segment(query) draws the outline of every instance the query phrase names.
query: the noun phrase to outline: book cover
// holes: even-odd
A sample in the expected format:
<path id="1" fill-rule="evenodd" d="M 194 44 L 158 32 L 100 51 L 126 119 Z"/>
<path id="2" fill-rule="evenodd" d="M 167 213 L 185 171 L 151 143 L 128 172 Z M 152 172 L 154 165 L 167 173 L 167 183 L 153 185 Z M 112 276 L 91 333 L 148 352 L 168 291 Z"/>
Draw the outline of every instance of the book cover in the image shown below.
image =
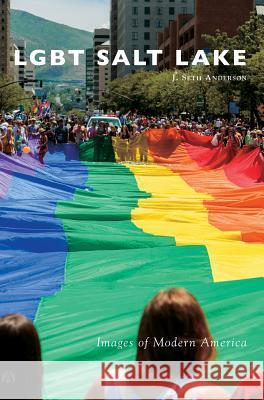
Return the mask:
<path id="1" fill-rule="evenodd" d="M 264 0 L 125 0 L 0 0 L 0 398 L 95 399 L 152 399 L 156 398 L 215 399 L 263 399 L 263 262 L 264 221 L 263 212 L 264 160 Z"/>

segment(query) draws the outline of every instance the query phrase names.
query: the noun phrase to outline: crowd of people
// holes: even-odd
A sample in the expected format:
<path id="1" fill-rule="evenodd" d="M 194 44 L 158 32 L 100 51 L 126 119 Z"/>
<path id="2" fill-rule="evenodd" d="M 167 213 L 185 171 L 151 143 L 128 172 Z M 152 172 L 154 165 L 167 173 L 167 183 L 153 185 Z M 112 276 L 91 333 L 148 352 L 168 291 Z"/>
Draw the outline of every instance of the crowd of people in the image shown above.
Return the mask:
<path id="1" fill-rule="evenodd" d="M 247 120 L 242 118 L 224 119 L 226 118 L 218 118 L 207 120 L 203 117 L 191 118 L 185 116 L 179 117 L 176 116 L 169 119 L 167 118 L 159 118 L 155 117 L 151 118 L 144 117 L 140 117 L 133 115 L 126 120 L 126 125 L 131 127 L 131 123 L 136 128 L 136 132 L 141 132 L 147 129 L 152 128 L 158 129 L 175 128 L 179 130 L 183 130 L 190 131 L 199 135 L 212 137 L 212 145 L 216 147 L 222 143 L 225 145 L 232 143 L 235 148 L 239 149 L 246 145 L 255 148 L 259 147 L 263 152 L 264 144 L 264 128 L 261 129 L 256 126 L 252 128 Z"/>
<path id="2" fill-rule="evenodd" d="M 68 133 L 68 129 L 65 127 L 63 118 L 57 118 L 56 115 L 47 116 L 44 118 L 37 119 L 29 115 L 22 119 L 13 119 L 10 117 L 6 118 L 2 117 L 0 120 L 0 151 L 9 156 L 15 155 L 21 158 L 22 154 L 30 151 L 29 144 L 34 143 L 34 154 L 38 157 L 40 162 L 44 164 L 44 157 L 48 150 L 49 141 L 60 144 L 69 142 Z"/>
<path id="3" fill-rule="evenodd" d="M 242 148 L 246 145 L 255 148 L 259 147 L 263 152 L 264 146 L 264 129 L 260 129 L 256 127 L 253 129 L 251 129 L 249 123 L 241 118 L 236 118 L 231 122 L 228 120 L 218 118 L 212 122 L 203 123 L 201 122 L 191 122 L 189 121 L 178 124 L 179 128 L 190 130 L 195 133 L 199 135 L 210 136 L 212 137 L 212 145 L 216 147 L 223 143 L 226 147 L 229 143 L 236 149 Z"/>
<path id="4" fill-rule="evenodd" d="M 111 123 L 101 122 L 92 124 L 90 128 L 87 128 L 87 120 L 83 119 L 78 119 L 74 114 L 67 118 L 61 118 L 55 114 L 36 119 L 28 115 L 24 120 L 0 117 L 0 152 L 10 156 L 14 155 L 21 157 L 24 152 L 28 152 L 30 141 L 35 140 L 34 154 L 38 156 L 40 162 L 43 163 L 45 155 L 48 150 L 48 144 L 64 144 L 71 143 L 79 145 L 85 142 L 94 141 L 94 162 L 103 161 L 103 153 L 108 144 L 112 146 L 111 138 L 115 138 L 114 143 L 116 152 L 120 161 L 136 161 L 137 148 L 139 148 L 140 157 L 140 161 L 147 162 L 147 140 L 145 134 L 146 126 L 143 130 L 139 125 L 130 123 L 130 120 L 120 128 Z"/>
<path id="5" fill-rule="evenodd" d="M 56 144 L 74 143 L 78 145 L 84 142 L 94 141 L 94 161 L 104 161 L 103 155 L 107 146 L 113 146 L 119 162 L 128 161 L 133 162 L 138 161 L 146 163 L 148 159 L 148 143 L 147 132 L 151 129 L 167 129 L 172 128 L 194 132 L 199 135 L 212 137 L 211 146 L 228 145 L 235 149 L 248 145 L 253 149 L 260 148 L 264 153 L 264 129 L 251 128 L 248 122 L 241 118 L 235 118 L 231 121 L 223 118 L 219 118 L 209 121 L 201 117 L 195 119 L 184 116 L 165 118 L 139 116 L 131 113 L 125 116 L 120 116 L 121 128 L 109 123 L 101 121 L 87 128 L 87 119 L 80 119 L 74 115 L 62 118 L 54 113 L 51 113 L 38 119 L 26 114 L 23 119 L 15 119 L 8 117 L 0 116 L 0 151 L 10 156 L 14 155 L 21 157 L 25 153 L 33 150 L 29 148 L 32 139 L 34 144 L 33 152 L 40 162 L 44 164 L 44 157 L 48 150 L 49 143 Z"/>

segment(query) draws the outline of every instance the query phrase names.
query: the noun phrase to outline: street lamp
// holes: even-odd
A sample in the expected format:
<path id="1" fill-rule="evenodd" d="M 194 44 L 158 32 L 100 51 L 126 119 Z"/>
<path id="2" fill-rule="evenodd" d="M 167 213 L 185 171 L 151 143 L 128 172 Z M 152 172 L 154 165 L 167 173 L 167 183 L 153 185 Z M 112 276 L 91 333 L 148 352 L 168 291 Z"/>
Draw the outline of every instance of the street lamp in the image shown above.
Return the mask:
<path id="1" fill-rule="evenodd" d="M 106 90 L 101 92 L 103 92 L 103 98 L 105 93 L 110 94 L 108 93 L 113 93 L 118 96 L 129 100 L 131 101 L 135 101 L 129 97 L 122 94 L 114 90 L 106 89 Z"/>

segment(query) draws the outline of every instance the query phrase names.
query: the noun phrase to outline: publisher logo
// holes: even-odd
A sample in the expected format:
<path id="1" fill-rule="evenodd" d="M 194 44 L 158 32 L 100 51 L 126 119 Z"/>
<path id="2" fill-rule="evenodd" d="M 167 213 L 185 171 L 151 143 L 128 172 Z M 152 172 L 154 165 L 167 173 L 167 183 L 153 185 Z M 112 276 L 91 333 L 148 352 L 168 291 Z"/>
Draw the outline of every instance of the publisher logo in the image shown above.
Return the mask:
<path id="1" fill-rule="evenodd" d="M 176 399 L 193 399 L 198 398 L 220 400 L 227 399 L 252 399 L 261 400 L 263 392 L 263 366 L 261 362 L 250 362 L 179 362 L 175 363 L 157 362 L 144 362 L 122 363 L 110 362 L 101 364 L 101 383 L 104 388 L 112 388 L 119 389 L 123 399 L 131 399 L 133 391 L 143 399 L 158 398 L 153 396 L 161 396 L 164 398 L 169 395 Z"/>

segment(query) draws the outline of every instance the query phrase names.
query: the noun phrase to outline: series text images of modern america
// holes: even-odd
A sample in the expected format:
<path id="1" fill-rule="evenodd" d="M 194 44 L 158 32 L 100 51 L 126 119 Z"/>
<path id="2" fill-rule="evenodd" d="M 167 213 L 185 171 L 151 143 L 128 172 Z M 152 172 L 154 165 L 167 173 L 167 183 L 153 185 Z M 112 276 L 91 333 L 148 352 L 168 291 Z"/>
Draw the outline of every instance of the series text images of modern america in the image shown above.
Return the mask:
<path id="1" fill-rule="evenodd" d="M 198 50 L 191 61 L 184 60 L 183 55 L 181 50 L 176 50 L 176 66 L 201 65 L 232 65 L 241 66 L 246 65 L 246 50 L 222 50 L 224 51 L 215 50 L 208 54 L 203 50 Z M 48 52 L 38 49 L 30 52 L 30 63 L 36 66 L 43 66 L 49 64 L 53 66 L 62 66 L 67 63 L 71 63 L 75 66 L 79 66 L 82 62 L 82 58 L 85 54 L 85 50 L 70 50 L 66 51 L 60 50 L 52 50 Z M 111 63 L 114 66 L 121 64 L 128 66 L 132 65 L 137 66 L 146 66 L 147 62 L 146 59 L 141 57 L 139 50 L 134 50 L 133 60 L 130 60 L 124 50 L 118 50 L 110 62 L 110 54 L 108 50 L 103 49 L 98 51 L 97 56 L 97 64 L 100 66 L 106 66 Z M 145 56 L 150 56 L 150 65 L 157 66 L 159 57 L 163 54 L 163 50 L 147 50 Z M 15 50 L 15 66 L 27 65 L 27 62 L 21 56 L 20 50 Z"/>

